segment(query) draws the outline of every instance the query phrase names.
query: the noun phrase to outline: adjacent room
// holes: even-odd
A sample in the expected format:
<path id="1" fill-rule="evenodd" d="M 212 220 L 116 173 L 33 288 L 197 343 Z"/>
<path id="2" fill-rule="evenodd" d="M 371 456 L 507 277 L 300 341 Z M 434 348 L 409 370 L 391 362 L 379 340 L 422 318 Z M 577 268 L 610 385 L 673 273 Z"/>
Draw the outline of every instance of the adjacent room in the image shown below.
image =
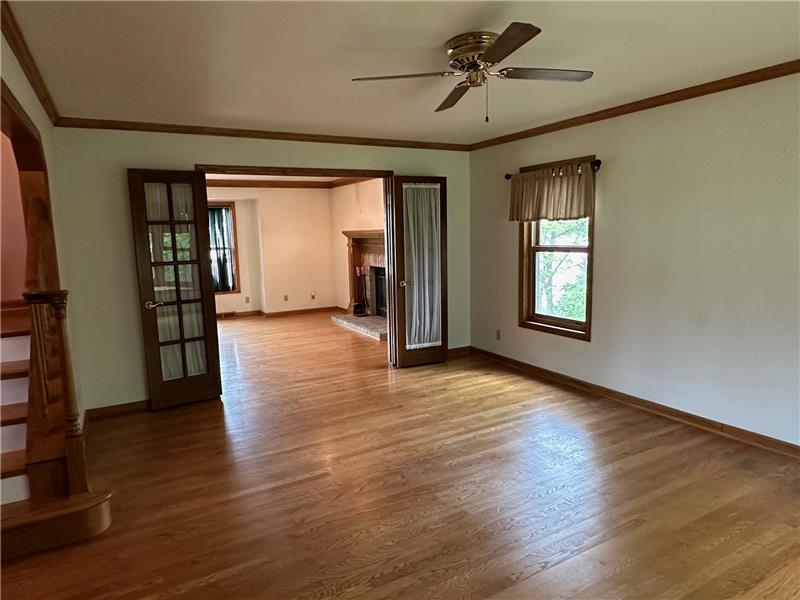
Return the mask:
<path id="1" fill-rule="evenodd" d="M 0 578 L 3 597 L 25 599 L 241 599 L 788 600 L 800 598 L 800 1 L 473 2 L 115 2 L 2 0 L 0 264 Z"/>

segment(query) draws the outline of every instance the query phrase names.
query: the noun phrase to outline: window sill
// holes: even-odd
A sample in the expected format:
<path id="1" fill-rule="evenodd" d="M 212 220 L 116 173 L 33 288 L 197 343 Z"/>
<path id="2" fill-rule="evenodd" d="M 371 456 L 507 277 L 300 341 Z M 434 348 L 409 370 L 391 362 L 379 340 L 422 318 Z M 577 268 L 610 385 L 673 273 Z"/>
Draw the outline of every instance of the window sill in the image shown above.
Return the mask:
<path id="1" fill-rule="evenodd" d="M 227 291 L 216 291 L 214 292 L 215 296 L 218 295 L 239 294 L 241 293 L 241 290 L 237 289 L 233 290 Z"/>
<path id="2" fill-rule="evenodd" d="M 589 331 L 581 331 L 564 327 L 536 322 L 527 320 L 519 322 L 519 327 L 567 337 L 587 342 L 590 342 L 591 337 Z"/>

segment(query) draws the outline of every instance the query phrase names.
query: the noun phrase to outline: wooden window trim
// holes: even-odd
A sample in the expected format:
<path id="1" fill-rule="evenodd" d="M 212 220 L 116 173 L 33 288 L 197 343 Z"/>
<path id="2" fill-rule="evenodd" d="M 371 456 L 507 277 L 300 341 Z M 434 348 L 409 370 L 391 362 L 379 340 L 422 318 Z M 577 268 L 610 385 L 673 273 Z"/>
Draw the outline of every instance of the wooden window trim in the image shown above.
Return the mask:
<path id="1" fill-rule="evenodd" d="M 215 291 L 214 294 L 219 295 L 238 294 L 242 293 L 241 288 L 241 272 L 239 266 L 239 254 L 238 229 L 236 215 L 235 202 L 214 201 L 208 203 L 208 207 L 219 208 L 227 208 L 231 211 L 231 215 L 233 234 L 233 257 L 235 266 L 236 284 L 234 290 L 224 291 Z"/>
<path id="2" fill-rule="evenodd" d="M 520 327 L 589 342 L 591 341 L 593 271 L 594 242 L 593 238 L 594 216 L 589 218 L 589 238 L 587 247 L 569 246 L 540 246 L 533 243 L 538 231 L 538 222 L 519 223 L 519 278 L 518 323 Z M 538 314 L 534 312 L 535 255 L 538 251 L 559 252 L 585 252 L 587 256 L 587 280 L 586 321 L 582 322 L 545 315 Z"/>

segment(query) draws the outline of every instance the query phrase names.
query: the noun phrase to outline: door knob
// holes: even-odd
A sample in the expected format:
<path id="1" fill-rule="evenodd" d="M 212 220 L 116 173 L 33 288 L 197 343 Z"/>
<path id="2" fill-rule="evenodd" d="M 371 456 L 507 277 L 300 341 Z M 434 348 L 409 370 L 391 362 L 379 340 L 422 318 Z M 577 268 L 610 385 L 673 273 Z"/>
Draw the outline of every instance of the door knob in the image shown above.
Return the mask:
<path id="1" fill-rule="evenodd" d="M 409 281 L 401 280 L 399 283 L 400 287 L 405 287 L 411 284 L 411 282 Z"/>
<path id="2" fill-rule="evenodd" d="M 161 302 L 157 302 L 147 301 L 145 303 L 145 308 L 149 310 L 152 310 L 159 306 L 161 306 L 165 303 Z"/>

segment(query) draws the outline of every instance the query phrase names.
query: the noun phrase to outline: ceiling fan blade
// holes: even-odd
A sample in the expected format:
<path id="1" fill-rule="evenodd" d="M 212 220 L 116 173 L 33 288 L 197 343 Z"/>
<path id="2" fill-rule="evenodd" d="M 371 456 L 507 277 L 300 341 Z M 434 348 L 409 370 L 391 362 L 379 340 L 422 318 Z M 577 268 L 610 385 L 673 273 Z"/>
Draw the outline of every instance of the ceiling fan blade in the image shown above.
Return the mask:
<path id="1" fill-rule="evenodd" d="M 452 107 L 459 101 L 470 88 L 469 83 L 463 80 L 462 82 L 458 83 L 441 104 L 436 108 L 435 112 L 443 111 Z"/>
<path id="2" fill-rule="evenodd" d="M 493 44 L 480 58 L 481 62 L 488 64 L 497 64 L 541 32 L 541 29 L 529 23 L 513 22 L 500 35 Z"/>
<path id="3" fill-rule="evenodd" d="M 580 82 L 587 80 L 593 76 L 593 71 L 562 69 L 539 68 L 507 67 L 497 72 L 504 78 L 511 79 L 543 80 Z"/>
<path id="4" fill-rule="evenodd" d="M 450 76 L 461 75 L 461 73 L 448 71 L 446 72 L 438 72 L 422 73 L 398 75 L 379 76 L 371 77 L 365 77 L 353 78 L 352 81 L 368 81 L 383 80 L 406 79 L 413 78 L 436 77 L 446 77 Z"/>

